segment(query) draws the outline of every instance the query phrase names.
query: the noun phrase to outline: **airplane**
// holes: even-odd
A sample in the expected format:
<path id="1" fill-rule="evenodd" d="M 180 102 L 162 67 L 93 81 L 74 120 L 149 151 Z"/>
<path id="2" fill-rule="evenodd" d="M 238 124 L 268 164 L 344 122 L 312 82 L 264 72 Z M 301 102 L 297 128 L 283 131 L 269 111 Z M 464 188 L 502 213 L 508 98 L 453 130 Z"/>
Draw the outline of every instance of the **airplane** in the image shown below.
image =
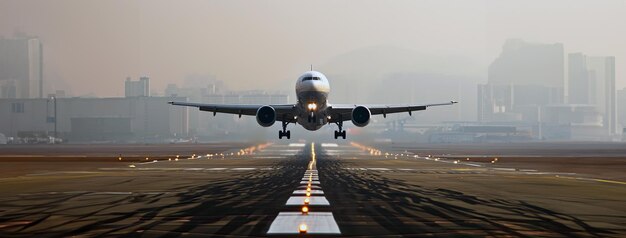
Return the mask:
<path id="1" fill-rule="evenodd" d="M 325 75 L 320 72 L 311 70 L 304 73 L 297 79 L 295 87 L 297 98 L 297 104 L 262 105 L 214 104 L 179 102 L 170 101 L 169 104 L 173 105 L 195 107 L 202 111 L 213 112 L 214 117 L 217 113 L 235 114 L 237 115 L 255 116 L 259 126 L 270 127 L 277 121 L 282 122 L 282 128 L 277 137 L 290 139 L 290 131 L 286 129 L 290 123 L 297 124 L 310 131 L 315 131 L 327 124 L 334 123 L 339 127 L 334 133 L 335 140 L 341 137 L 346 140 L 346 131 L 342 129 L 344 121 L 351 121 L 356 127 L 364 127 L 368 125 L 372 115 L 382 115 L 386 118 L 387 114 L 406 112 L 411 116 L 413 111 L 425 110 L 429 107 L 436 106 L 451 105 L 458 102 L 454 101 L 443 103 L 419 105 L 348 105 L 330 104 L 327 99 L 330 93 L 330 87 L 329 82 Z"/>

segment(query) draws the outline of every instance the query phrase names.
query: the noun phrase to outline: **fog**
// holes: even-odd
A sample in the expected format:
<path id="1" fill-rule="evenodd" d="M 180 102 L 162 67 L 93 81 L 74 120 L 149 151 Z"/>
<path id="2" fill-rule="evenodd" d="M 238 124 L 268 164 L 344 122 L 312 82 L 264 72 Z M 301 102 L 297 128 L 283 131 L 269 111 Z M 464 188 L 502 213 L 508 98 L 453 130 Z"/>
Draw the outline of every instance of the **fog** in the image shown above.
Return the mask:
<path id="1" fill-rule="evenodd" d="M 43 67 L 44 95 L 63 89 L 68 96 L 123 97 L 125 77 L 149 76 L 152 95 L 162 95 L 169 84 L 184 85 L 189 78 L 199 74 L 222 82 L 224 87 L 234 91 L 258 90 L 287 93 L 295 101 L 294 85 L 296 78 L 311 67 L 324 73 L 329 77 L 332 93 L 329 101 L 341 103 L 427 103 L 454 100 L 463 102 L 456 107 L 420 113 L 420 122 L 477 121 L 477 85 L 488 83 L 488 67 L 502 54 L 504 44 L 510 39 L 519 39 L 532 44 L 562 44 L 564 59 L 571 53 L 581 52 L 589 56 L 615 56 L 615 85 L 617 90 L 626 87 L 626 32 L 626 1 L 557 0 L 553 1 L 502 1 L 496 0 L 458 1 L 207 1 L 122 0 L 106 1 L 64 0 L 0 0 L 0 36 L 7 38 L 26 35 L 40 38 L 43 49 Z M 564 83 L 566 88 L 568 79 L 566 62 Z M 565 87 L 563 97 L 568 97 Z"/>

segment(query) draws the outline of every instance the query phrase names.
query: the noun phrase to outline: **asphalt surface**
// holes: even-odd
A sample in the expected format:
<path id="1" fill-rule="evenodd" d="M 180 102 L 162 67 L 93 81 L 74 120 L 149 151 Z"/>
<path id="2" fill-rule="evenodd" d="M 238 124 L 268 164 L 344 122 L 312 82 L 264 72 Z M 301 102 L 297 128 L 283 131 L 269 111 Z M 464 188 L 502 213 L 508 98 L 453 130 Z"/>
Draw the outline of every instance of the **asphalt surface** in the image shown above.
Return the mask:
<path id="1" fill-rule="evenodd" d="M 82 146 L 76 151 L 71 145 L 59 149 L 52 147 L 38 148 L 14 147 L 0 152 L 0 237 L 216 237 L 273 236 L 268 231 L 280 213 L 299 211 L 299 207 L 285 206 L 286 201 L 294 196 L 294 190 L 302 189 L 303 174 L 307 175 L 314 156 L 318 186 L 330 206 L 310 206 L 311 212 L 330 212 L 342 236 L 365 237 L 431 236 L 448 237 L 626 237 L 626 181 L 591 171 L 582 173 L 562 171 L 544 166 L 554 155 L 532 153 L 533 158 L 545 158 L 541 166 L 533 167 L 532 161 L 511 163 L 491 162 L 497 150 L 475 148 L 454 150 L 456 157 L 446 153 L 426 155 L 422 149 L 405 145 L 364 145 L 353 143 L 329 144 L 267 144 L 255 145 L 231 143 L 230 144 L 141 146 L 135 149 L 124 146 Z M 626 162 L 626 155 L 622 155 L 612 150 L 607 168 L 602 167 L 602 150 L 591 155 L 602 171 L 619 170 Z M 567 157 L 568 153 L 558 152 L 558 164 Z M 514 157 L 519 158 L 525 154 L 516 151 Z M 504 155 L 499 161 L 513 159 Z M 584 144 L 575 148 L 584 150 Z"/>

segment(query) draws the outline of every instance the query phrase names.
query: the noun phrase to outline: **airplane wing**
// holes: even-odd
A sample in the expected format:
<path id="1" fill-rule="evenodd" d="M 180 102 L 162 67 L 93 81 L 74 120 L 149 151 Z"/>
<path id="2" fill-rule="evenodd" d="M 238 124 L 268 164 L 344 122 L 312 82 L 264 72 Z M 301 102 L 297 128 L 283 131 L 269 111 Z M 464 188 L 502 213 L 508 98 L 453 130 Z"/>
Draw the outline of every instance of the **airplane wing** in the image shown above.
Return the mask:
<path id="1" fill-rule="evenodd" d="M 459 102 L 453 101 L 444 103 L 427 104 L 421 105 L 358 105 L 334 104 L 330 106 L 330 113 L 332 118 L 331 122 L 348 121 L 352 119 L 352 111 L 355 107 L 359 106 L 363 106 L 367 107 L 370 111 L 372 115 L 378 115 L 382 114 L 385 118 L 387 114 L 406 112 L 411 116 L 413 111 L 418 111 L 425 110 L 429 107 L 437 106 L 452 105 Z"/>
<path id="2" fill-rule="evenodd" d="M 266 105 L 235 104 L 209 104 L 199 103 L 177 102 L 167 102 L 172 105 L 195 107 L 202 111 L 206 111 L 211 112 L 215 115 L 218 113 L 234 114 L 239 115 L 240 118 L 242 115 L 251 116 L 256 116 L 256 113 L 259 108 Z M 276 112 L 276 121 L 286 121 L 293 122 L 296 114 L 295 105 L 293 104 L 282 104 L 280 105 L 267 105 L 274 108 Z"/>

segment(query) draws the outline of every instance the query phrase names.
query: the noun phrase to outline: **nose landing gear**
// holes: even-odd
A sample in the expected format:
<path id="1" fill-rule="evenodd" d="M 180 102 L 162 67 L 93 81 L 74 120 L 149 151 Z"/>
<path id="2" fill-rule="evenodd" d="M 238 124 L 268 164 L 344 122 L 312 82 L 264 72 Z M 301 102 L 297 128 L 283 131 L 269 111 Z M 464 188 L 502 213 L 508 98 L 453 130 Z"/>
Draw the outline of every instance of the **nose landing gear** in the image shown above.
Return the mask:
<path id="1" fill-rule="evenodd" d="M 308 123 L 315 123 L 317 119 L 314 113 L 312 111 L 311 113 L 308 117 L 307 119 Z"/>

